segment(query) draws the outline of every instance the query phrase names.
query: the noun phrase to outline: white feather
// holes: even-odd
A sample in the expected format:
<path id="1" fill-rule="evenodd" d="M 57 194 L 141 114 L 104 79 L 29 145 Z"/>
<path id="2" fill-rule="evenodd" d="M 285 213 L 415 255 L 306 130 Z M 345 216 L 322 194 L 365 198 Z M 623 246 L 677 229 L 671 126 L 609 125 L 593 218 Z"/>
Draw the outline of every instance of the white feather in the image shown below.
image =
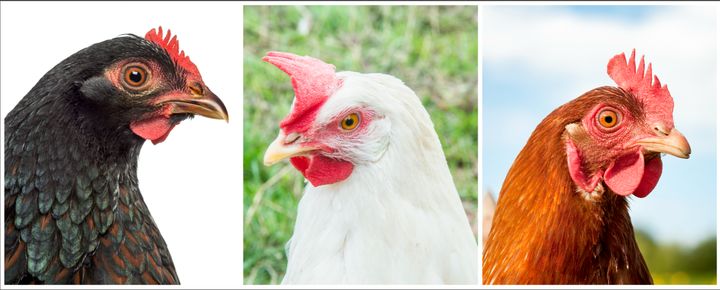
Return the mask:
<path id="1" fill-rule="evenodd" d="M 316 122 L 333 119 L 337 114 L 351 108 L 366 107 L 379 114 L 361 139 L 348 141 L 344 151 L 350 152 L 355 167 L 350 177 L 338 183 L 316 187 L 308 184 L 298 207 L 298 213 L 293 235 L 287 247 L 288 265 L 283 284 L 446 284 L 477 284 L 477 245 L 450 173 L 441 145 L 430 118 L 417 96 L 397 78 L 382 74 L 364 74 L 342 72 L 337 75 L 344 80 L 343 86 L 324 104 L 316 118 Z"/>

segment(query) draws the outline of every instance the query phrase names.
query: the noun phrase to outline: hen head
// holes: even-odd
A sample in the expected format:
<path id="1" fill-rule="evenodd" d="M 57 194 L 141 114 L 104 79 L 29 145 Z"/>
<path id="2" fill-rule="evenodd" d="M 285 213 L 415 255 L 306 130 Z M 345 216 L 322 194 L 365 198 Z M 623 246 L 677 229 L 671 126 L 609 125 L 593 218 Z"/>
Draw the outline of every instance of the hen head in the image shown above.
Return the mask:
<path id="1" fill-rule="evenodd" d="M 289 157 L 291 164 L 304 175 L 312 185 L 317 186 L 337 183 L 347 179 L 357 167 L 372 164 L 380 160 L 389 148 L 391 123 L 394 128 L 394 135 L 399 135 L 410 130 L 395 130 L 408 125 L 420 123 L 406 120 L 393 122 L 393 118 L 405 118 L 411 115 L 412 107 L 422 107 L 416 95 L 398 79 L 384 74 L 364 74 L 352 72 L 335 72 L 335 67 L 315 58 L 279 52 L 270 52 L 263 59 L 287 73 L 291 78 L 295 96 L 290 113 L 281 121 L 279 135 L 266 151 L 263 163 L 270 165 Z"/>
<path id="2" fill-rule="evenodd" d="M 179 48 L 177 38 L 168 30 L 165 36 L 161 27 L 150 31 L 142 38 L 132 35 L 126 35 L 95 44 L 78 52 L 58 66 L 67 66 L 69 77 L 75 80 L 75 84 L 83 98 L 79 103 L 83 118 L 92 119 L 93 126 L 102 131 L 128 130 L 144 140 L 150 140 L 155 144 L 164 141 L 174 126 L 183 120 L 196 114 L 211 118 L 228 120 L 228 114 L 222 101 L 205 85 L 197 68 Z"/>
<path id="3" fill-rule="evenodd" d="M 590 91 L 557 110 L 576 116 L 580 121 L 570 123 L 565 126 L 564 138 L 567 160 L 570 176 L 578 188 L 588 193 L 596 192 L 602 180 L 614 193 L 624 196 L 632 194 L 638 197 L 645 197 L 654 189 L 662 172 L 661 152 L 682 158 L 688 158 L 691 150 L 686 138 L 675 128 L 672 115 L 673 107 L 673 100 L 666 86 L 662 86 L 656 75 L 653 79 L 651 64 L 645 71 L 644 57 L 640 60 L 639 67 L 635 66 L 635 50 L 628 61 L 623 53 L 612 58 L 608 65 L 608 74 L 617 83 L 618 87 L 602 87 Z"/>

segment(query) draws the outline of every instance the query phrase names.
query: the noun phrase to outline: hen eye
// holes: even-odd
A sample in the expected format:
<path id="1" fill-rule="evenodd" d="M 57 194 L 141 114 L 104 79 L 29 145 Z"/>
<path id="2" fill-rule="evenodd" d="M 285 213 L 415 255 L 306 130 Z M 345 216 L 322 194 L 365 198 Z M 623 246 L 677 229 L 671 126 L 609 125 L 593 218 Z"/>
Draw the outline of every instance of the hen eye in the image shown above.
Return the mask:
<path id="1" fill-rule="evenodd" d="M 142 87 L 147 83 L 148 79 L 148 72 L 147 68 L 141 65 L 137 64 L 132 64 L 127 66 L 124 70 L 123 75 L 124 75 L 123 80 L 126 85 L 127 86 L 132 89 L 138 89 Z"/>
<path id="2" fill-rule="evenodd" d="M 355 129 L 358 125 L 360 121 L 360 116 L 356 113 L 352 113 L 348 115 L 341 121 L 340 125 L 342 127 L 341 128 L 347 131 L 349 131 Z"/>
<path id="3" fill-rule="evenodd" d="M 618 121 L 618 115 L 615 111 L 609 110 L 602 110 L 598 115 L 598 121 L 600 125 L 606 128 L 611 128 L 617 125 Z"/>

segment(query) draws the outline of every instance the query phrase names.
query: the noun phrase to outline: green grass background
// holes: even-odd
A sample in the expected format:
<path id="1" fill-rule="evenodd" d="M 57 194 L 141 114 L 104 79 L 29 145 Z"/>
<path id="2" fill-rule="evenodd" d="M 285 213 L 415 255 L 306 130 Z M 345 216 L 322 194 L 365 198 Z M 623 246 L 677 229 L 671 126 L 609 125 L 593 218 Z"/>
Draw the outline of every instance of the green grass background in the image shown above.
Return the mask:
<path id="1" fill-rule="evenodd" d="M 304 187 L 304 178 L 286 161 L 270 167 L 263 166 L 262 159 L 265 149 L 277 135 L 279 122 L 288 112 L 294 95 L 288 76 L 271 65 L 260 61 L 267 51 L 275 50 L 316 57 L 335 65 L 339 71 L 376 72 L 391 74 L 403 80 L 421 99 L 430 114 L 441 141 L 457 187 L 475 231 L 478 193 L 477 108 L 478 51 L 477 6 L 244 6 L 244 277 L 244 284 L 278 284 L 285 273 L 286 259 L 284 246 L 292 234 L 297 205 Z"/>

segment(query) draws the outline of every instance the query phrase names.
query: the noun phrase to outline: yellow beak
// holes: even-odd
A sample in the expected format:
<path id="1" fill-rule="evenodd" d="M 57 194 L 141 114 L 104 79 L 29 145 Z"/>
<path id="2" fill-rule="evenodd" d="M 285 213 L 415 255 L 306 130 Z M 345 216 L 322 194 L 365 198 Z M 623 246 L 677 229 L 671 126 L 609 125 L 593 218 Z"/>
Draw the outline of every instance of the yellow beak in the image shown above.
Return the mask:
<path id="1" fill-rule="evenodd" d="M 637 141 L 636 144 L 643 146 L 644 149 L 648 151 L 662 153 L 666 153 L 680 158 L 687 159 L 691 153 L 691 148 L 686 138 L 677 129 L 673 129 L 666 136 L 662 136 L 645 138 Z"/>
<path id="2" fill-rule="evenodd" d="M 264 165 L 269 166 L 274 164 L 284 159 L 304 154 L 310 151 L 316 150 L 316 148 L 309 146 L 304 146 L 292 142 L 296 141 L 292 139 L 290 143 L 287 142 L 287 136 L 281 131 L 276 139 L 270 144 L 265 153 L 264 158 Z"/>

